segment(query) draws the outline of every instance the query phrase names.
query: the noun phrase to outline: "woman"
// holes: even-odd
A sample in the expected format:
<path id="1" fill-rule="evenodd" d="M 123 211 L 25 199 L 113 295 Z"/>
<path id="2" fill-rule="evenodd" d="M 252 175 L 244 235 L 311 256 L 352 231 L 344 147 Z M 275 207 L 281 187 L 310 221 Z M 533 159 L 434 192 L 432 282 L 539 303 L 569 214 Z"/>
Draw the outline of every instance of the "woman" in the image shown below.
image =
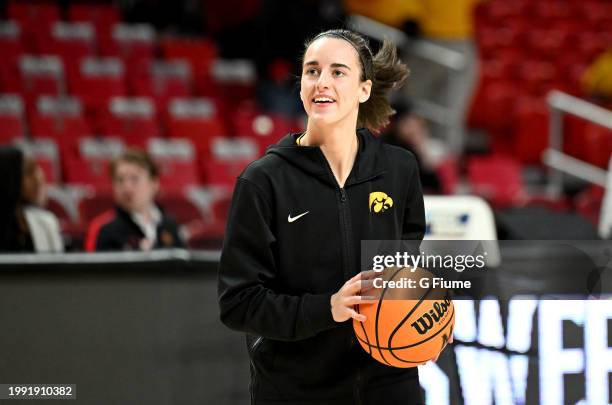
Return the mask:
<path id="1" fill-rule="evenodd" d="M 41 208 L 45 199 L 45 190 L 44 173 L 33 158 L 23 154 L 21 150 L 11 147 L 0 147 L 0 173 L 3 173 L 3 177 L 0 181 L 0 192 L 2 196 L 0 206 L 0 251 L 9 252 L 63 252 L 63 243 L 57 218 L 50 212 Z"/>
<path id="2" fill-rule="evenodd" d="M 425 227 L 423 201 L 416 160 L 410 152 L 384 144 L 362 126 L 376 131 L 385 125 L 393 112 L 386 99 L 387 93 L 405 82 L 408 69 L 397 60 L 395 48 L 387 41 L 374 57 L 363 37 L 346 30 L 330 30 L 322 33 L 307 43 L 303 61 L 300 96 L 308 117 L 307 130 L 301 134 L 290 134 L 268 149 L 265 156 L 250 164 L 238 178 L 233 197 L 219 268 L 219 301 L 222 321 L 231 328 L 246 333 L 251 365 L 251 397 L 254 404 L 290 403 L 295 404 L 422 404 L 417 369 L 396 369 L 384 366 L 369 357 L 355 339 L 350 320 L 365 321 L 353 307 L 361 301 L 360 242 L 367 239 L 422 239 Z"/>

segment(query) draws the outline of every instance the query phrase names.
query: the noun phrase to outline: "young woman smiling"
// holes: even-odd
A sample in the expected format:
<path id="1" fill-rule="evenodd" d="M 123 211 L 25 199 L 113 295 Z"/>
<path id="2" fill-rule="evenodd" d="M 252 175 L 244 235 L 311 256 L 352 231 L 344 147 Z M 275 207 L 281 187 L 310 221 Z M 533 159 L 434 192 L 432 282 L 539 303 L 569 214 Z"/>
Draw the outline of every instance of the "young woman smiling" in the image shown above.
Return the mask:
<path id="1" fill-rule="evenodd" d="M 387 100 L 389 91 L 402 85 L 408 74 L 406 67 L 398 60 L 394 46 L 386 41 L 375 56 L 364 37 L 347 30 L 332 30 L 321 33 L 307 43 L 303 54 L 300 96 L 309 119 L 305 133 L 290 134 L 268 149 L 264 156 L 249 165 L 237 179 L 220 262 L 218 290 L 221 320 L 230 328 L 245 332 L 251 364 L 251 399 L 253 404 L 422 404 L 417 368 L 401 369 L 388 367 L 372 359 L 357 343 L 350 320 L 364 321 L 365 317 L 355 310 L 354 305 L 365 302 L 361 296 L 360 242 L 369 239 L 422 239 L 425 228 L 423 200 L 416 161 L 411 152 L 384 144 L 371 134 L 385 125 L 393 112 Z"/>

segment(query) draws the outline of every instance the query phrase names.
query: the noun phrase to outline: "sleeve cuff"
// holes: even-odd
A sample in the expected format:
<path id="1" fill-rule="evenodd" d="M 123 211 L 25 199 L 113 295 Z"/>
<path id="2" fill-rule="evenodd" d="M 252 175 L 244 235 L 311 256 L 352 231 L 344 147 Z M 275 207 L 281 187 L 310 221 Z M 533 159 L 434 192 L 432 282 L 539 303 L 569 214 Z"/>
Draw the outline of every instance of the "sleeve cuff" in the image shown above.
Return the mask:
<path id="1" fill-rule="evenodd" d="M 303 307 L 305 323 L 306 328 L 315 334 L 321 331 L 333 328 L 339 325 L 333 318 L 330 301 L 331 299 L 332 293 L 325 293 L 327 294 L 307 295 L 304 296 L 304 305 Z"/>

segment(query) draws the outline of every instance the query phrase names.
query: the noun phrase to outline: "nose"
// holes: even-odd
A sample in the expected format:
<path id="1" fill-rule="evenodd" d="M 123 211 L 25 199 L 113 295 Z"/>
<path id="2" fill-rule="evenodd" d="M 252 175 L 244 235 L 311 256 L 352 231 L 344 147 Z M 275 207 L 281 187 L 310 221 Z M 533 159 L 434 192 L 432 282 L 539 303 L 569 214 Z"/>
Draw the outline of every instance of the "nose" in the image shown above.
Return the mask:
<path id="1" fill-rule="evenodd" d="M 329 88 L 329 84 L 331 79 L 330 74 L 323 70 L 319 76 L 317 83 L 317 90 L 325 89 Z"/>

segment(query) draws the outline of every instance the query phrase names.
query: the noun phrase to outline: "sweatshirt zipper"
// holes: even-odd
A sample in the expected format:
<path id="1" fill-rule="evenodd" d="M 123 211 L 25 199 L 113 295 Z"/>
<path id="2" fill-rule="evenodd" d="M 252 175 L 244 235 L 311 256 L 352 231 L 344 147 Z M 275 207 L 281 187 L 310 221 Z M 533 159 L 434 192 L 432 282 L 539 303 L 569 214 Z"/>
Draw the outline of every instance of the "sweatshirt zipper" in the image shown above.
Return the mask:
<path id="1" fill-rule="evenodd" d="M 352 277 L 351 268 L 351 264 L 353 256 L 352 247 L 352 227 L 350 214 L 350 210 L 348 204 L 348 196 L 345 187 L 340 187 L 339 183 L 336 181 L 330 166 L 323 154 L 321 154 L 329 175 L 334 182 L 340 194 L 340 201 L 338 206 L 341 222 L 341 229 L 343 244 L 342 250 L 345 256 L 343 262 L 344 267 L 343 272 L 346 280 Z M 354 395 L 357 405 L 363 404 L 360 387 L 362 378 L 359 366 L 356 372 L 354 390 Z M 350 186 L 368 181 L 381 175 L 383 173 L 379 173 L 362 179 L 358 182 L 348 184 Z M 349 344 L 351 348 L 355 346 L 355 338 L 351 337 Z"/>

